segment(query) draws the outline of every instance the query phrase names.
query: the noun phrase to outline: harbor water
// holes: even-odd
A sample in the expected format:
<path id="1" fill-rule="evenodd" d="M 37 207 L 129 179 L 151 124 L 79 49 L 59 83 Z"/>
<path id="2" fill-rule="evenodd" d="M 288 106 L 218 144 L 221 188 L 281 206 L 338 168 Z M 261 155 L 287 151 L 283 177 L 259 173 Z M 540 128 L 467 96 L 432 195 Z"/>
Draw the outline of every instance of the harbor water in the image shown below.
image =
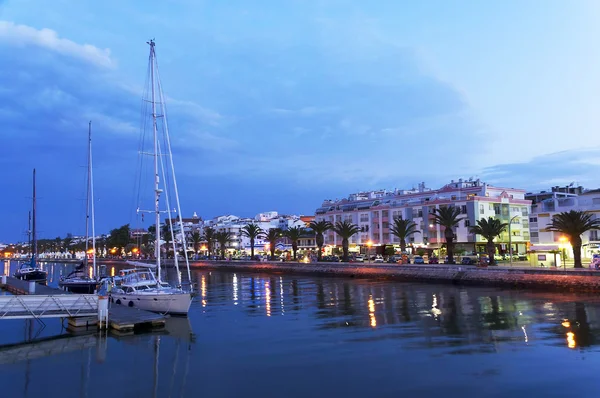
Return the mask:
<path id="1" fill-rule="evenodd" d="M 73 335 L 66 331 L 59 320 L 49 319 L 43 321 L 0 320 L 0 390 L 3 397 L 261 397 L 505 397 L 509 396 L 572 397 L 596 397 L 600 391 L 600 298 L 587 295 L 547 293 L 371 280 L 194 270 L 192 276 L 199 293 L 194 299 L 188 318 L 170 318 L 164 332 L 122 336 L 88 333 Z M 46 264 L 51 286 L 74 265 Z M 13 271 L 15 263 L 1 267 Z"/>

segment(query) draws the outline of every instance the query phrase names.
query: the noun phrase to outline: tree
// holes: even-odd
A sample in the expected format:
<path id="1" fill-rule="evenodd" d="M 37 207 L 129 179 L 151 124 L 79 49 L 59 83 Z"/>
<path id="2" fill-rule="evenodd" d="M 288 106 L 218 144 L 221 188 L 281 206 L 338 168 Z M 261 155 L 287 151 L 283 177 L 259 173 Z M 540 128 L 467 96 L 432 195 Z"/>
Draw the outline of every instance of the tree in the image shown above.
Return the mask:
<path id="1" fill-rule="evenodd" d="M 581 235 L 587 231 L 600 229 L 600 219 L 593 219 L 593 214 L 581 211 L 571 210 L 572 211 L 559 213 L 553 216 L 550 225 L 547 230 L 564 234 L 568 239 L 572 246 L 575 268 L 583 268 L 581 260 L 581 252 L 582 242 Z"/>
<path id="2" fill-rule="evenodd" d="M 454 233 L 453 228 L 457 226 L 462 219 L 460 216 L 460 207 L 440 207 L 433 210 L 433 223 L 445 228 L 444 232 L 448 257 L 448 263 L 454 264 Z"/>
<path id="3" fill-rule="evenodd" d="M 168 257 L 170 250 L 171 252 L 172 247 L 171 243 L 173 242 L 173 237 L 171 225 L 168 220 L 165 220 L 165 223 L 162 225 L 161 230 L 161 236 L 162 238 L 165 242 L 165 248 L 166 256 Z"/>
<path id="4" fill-rule="evenodd" d="M 293 253 L 293 260 L 296 261 L 297 259 L 298 241 L 300 238 L 303 232 L 303 228 L 302 228 L 298 226 L 294 226 L 296 227 L 292 227 L 285 231 L 285 236 L 291 241 Z"/>
<path id="5" fill-rule="evenodd" d="M 114 247 L 121 249 L 125 248 L 130 241 L 130 227 L 128 223 L 118 228 L 110 230 L 110 236 L 107 241 L 109 246 Z"/>
<path id="6" fill-rule="evenodd" d="M 220 232 L 216 232 L 214 237 L 217 242 L 218 242 L 220 251 L 221 253 L 221 258 L 225 260 L 225 254 L 227 246 L 231 240 L 231 236 L 232 236 L 231 232 L 223 231 L 218 231 Z"/>
<path id="7" fill-rule="evenodd" d="M 194 231 L 191 235 L 191 241 L 192 241 L 195 254 L 199 253 L 198 252 L 199 246 L 202 240 L 202 239 L 201 235 L 199 231 Z"/>
<path id="8" fill-rule="evenodd" d="M 495 250 L 494 239 L 502 234 L 506 229 L 508 225 L 507 223 L 503 223 L 499 220 L 492 217 L 487 218 L 489 219 L 481 219 L 477 221 L 477 225 L 470 227 L 470 232 L 477 235 L 481 235 L 487 241 L 486 245 L 486 249 L 489 259 L 489 265 L 495 265 Z"/>
<path id="9" fill-rule="evenodd" d="M 251 259 L 254 260 L 255 239 L 259 238 L 265 233 L 257 224 L 251 223 L 244 226 L 241 230 L 241 234 L 249 238 L 250 239 L 251 255 Z"/>
<path id="10" fill-rule="evenodd" d="M 405 220 L 400 216 L 394 218 L 393 223 L 389 231 L 394 235 L 400 239 L 401 252 L 406 252 L 406 238 L 416 233 L 421 233 L 417 229 L 417 224 L 410 220 Z"/>
<path id="11" fill-rule="evenodd" d="M 347 220 L 342 222 L 338 221 L 333 228 L 335 233 L 342 238 L 343 258 L 344 263 L 349 261 L 349 256 L 348 252 L 349 246 L 349 238 L 351 237 L 360 231 L 359 227 L 351 222 Z"/>
<path id="12" fill-rule="evenodd" d="M 207 243 L 207 250 L 209 255 L 212 255 L 212 251 L 213 247 L 212 246 L 216 239 L 216 232 L 214 228 L 210 227 L 205 227 L 204 230 L 204 239 Z"/>
<path id="13" fill-rule="evenodd" d="M 329 230 L 333 229 L 333 225 L 330 222 L 322 220 L 323 221 L 314 221 L 314 220 L 310 222 L 309 227 L 315 232 L 315 236 L 316 244 L 318 247 L 318 261 L 321 261 L 322 257 L 322 250 L 324 243 L 324 233 Z"/>
<path id="14" fill-rule="evenodd" d="M 66 237 L 63 240 L 63 245 L 66 252 L 68 253 L 70 249 L 70 247 L 72 243 L 72 234 L 68 233 Z"/>
<path id="15" fill-rule="evenodd" d="M 276 245 L 278 241 L 282 235 L 282 231 L 278 228 L 271 228 L 263 235 L 265 239 L 265 240 L 269 242 L 269 248 L 271 255 L 271 261 L 275 261 L 275 253 Z"/>

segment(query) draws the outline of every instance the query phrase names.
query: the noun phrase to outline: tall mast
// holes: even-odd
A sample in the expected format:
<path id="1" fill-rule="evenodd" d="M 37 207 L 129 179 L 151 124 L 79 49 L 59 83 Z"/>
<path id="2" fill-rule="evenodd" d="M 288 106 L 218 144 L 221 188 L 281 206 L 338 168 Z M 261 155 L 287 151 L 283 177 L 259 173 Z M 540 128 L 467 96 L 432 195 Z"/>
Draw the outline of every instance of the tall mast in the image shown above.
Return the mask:
<path id="1" fill-rule="evenodd" d="M 159 155 L 158 151 L 157 120 L 155 96 L 155 79 L 154 75 L 155 59 L 155 43 L 153 39 L 148 42 L 150 46 L 150 73 L 151 95 L 152 117 L 154 148 L 153 153 L 154 167 L 155 209 L 155 252 L 157 268 L 157 278 L 160 283 L 161 279 L 160 245 L 160 215 L 159 202 L 160 194 L 162 191 L 159 186 L 160 181 L 159 178 L 158 157 Z"/>
<path id="2" fill-rule="evenodd" d="M 27 232 L 28 240 L 28 246 L 31 253 L 31 247 L 31 210 L 28 213 L 28 228 Z"/>
<path id="3" fill-rule="evenodd" d="M 90 120 L 89 124 L 88 141 L 88 188 L 89 186 L 88 195 L 88 202 L 90 203 L 91 223 L 92 240 L 93 260 L 93 274 L 95 278 L 97 278 L 96 253 L 95 226 L 94 196 L 93 183 L 92 153 L 92 149 L 91 126 L 92 122 Z M 87 258 L 87 249 L 86 251 L 86 260 Z"/>
<path id="4" fill-rule="evenodd" d="M 87 268 L 88 262 L 89 237 L 89 221 L 90 215 L 89 211 L 90 201 L 90 156 L 89 146 L 91 141 L 91 123 L 90 121 L 88 131 L 88 162 L 87 166 L 88 172 L 87 176 L 86 203 L 85 231 L 86 236 L 85 237 L 85 265 Z"/>
<path id="5" fill-rule="evenodd" d="M 36 222 L 36 171 L 34 167 L 33 172 L 33 188 L 32 211 L 32 229 L 31 233 L 32 237 L 32 253 L 31 264 L 32 268 L 36 268 L 37 252 L 37 245 Z"/>

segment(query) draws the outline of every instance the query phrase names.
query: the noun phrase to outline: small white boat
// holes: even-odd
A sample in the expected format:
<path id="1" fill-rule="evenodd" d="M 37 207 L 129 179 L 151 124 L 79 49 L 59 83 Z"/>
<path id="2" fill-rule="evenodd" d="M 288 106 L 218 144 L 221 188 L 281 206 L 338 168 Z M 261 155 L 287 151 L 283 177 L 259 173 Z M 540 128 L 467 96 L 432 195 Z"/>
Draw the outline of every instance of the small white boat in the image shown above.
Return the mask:
<path id="1" fill-rule="evenodd" d="M 181 315 L 187 315 L 191 304 L 192 297 L 190 292 L 186 292 L 179 288 L 172 287 L 168 284 L 157 280 L 153 272 L 145 270 L 123 270 L 121 275 L 113 278 L 113 285 L 110 291 L 111 303 L 118 304 L 138 308 L 144 310 L 168 314 Z"/>

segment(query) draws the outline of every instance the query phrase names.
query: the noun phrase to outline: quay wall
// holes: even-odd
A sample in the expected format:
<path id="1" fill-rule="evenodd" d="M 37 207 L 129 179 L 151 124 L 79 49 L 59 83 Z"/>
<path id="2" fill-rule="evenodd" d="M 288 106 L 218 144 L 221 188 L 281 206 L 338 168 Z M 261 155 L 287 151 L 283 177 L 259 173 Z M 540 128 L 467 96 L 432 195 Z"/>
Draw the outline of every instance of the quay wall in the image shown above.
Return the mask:
<path id="1" fill-rule="evenodd" d="M 218 270 L 230 270 L 246 272 L 263 272 L 267 273 L 349 277 L 379 279 L 412 282 L 447 283 L 459 285 L 469 285 L 492 286 L 508 288 L 520 288 L 576 292 L 600 292 L 600 272 L 587 270 L 570 270 L 566 271 L 531 269 L 511 269 L 495 267 L 480 268 L 471 266 L 447 265 L 380 265 L 332 263 L 325 263 L 257 262 L 211 261 L 196 261 L 191 263 L 191 267 Z"/>

